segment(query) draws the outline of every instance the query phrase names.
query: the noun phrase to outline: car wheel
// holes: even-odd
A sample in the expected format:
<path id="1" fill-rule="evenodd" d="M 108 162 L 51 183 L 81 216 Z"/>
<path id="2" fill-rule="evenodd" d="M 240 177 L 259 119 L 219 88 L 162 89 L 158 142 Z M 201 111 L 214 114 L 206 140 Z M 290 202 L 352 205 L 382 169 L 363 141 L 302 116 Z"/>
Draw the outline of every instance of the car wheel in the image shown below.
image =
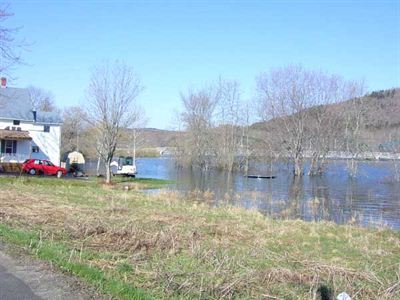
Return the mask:
<path id="1" fill-rule="evenodd" d="M 36 170 L 35 169 L 31 169 L 27 172 L 31 175 L 36 175 Z"/>
<path id="2" fill-rule="evenodd" d="M 61 178 L 62 176 L 62 171 L 57 171 L 56 176 L 58 177 L 56 178 Z"/>

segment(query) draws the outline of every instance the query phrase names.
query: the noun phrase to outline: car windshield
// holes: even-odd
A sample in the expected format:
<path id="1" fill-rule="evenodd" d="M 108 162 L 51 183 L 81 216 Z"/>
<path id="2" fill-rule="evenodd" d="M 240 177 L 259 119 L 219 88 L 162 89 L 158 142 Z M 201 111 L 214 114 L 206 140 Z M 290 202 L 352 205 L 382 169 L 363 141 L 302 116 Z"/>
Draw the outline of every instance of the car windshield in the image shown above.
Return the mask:
<path id="1" fill-rule="evenodd" d="M 55 166 L 49 161 L 44 162 L 47 164 L 45 165 L 51 166 Z"/>

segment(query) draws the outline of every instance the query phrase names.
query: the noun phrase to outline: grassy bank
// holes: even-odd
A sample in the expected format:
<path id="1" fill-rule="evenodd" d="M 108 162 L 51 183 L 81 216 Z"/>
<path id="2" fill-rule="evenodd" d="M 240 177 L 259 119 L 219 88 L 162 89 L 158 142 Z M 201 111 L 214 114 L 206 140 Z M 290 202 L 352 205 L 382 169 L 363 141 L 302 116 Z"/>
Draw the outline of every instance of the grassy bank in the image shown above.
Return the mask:
<path id="1" fill-rule="evenodd" d="M 400 299 L 400 233 L 387 230 L 374 230 L 348 226 L 340 226 L 330 223 L 308 223 L 300 221 L 276 221 L 265 218 L 259 213 L 228 206 L 217 208 L 186 201 L 178 194 L 171 192 L 154 195 L 146 195 L 134 188 L 124 188 L 126 182 L 120 182 L 112 186 L 104 186 L 95 181 L 58 180 L 26 177 L 20 179 L 0 178 L 1 191 L 0 198 L 0 238 L 11 244 L 23 247 L 40 258 L 51 261 L 63 270 L 73 273 L 96 286 L 103 292 L 123 299 L 196 298 L 205 299 L 230 298 L 253 299 L 312 299 L 320 294 L 335 295 L 344 290 L 356 299 Z"/>
<path id="2" fill-rule="evenodd" d="M 153 189 L 159 189 L 175 183 L 175 181 L 150 178 L 133 178 L 121 176 L 115 176 L 112 180 L 114 187 L 118 188 L 121 187 L 124 189 L 132 189 L 136 190 Z M 99 185 L 104 180 L 101 178 L 95 180 Z"/>

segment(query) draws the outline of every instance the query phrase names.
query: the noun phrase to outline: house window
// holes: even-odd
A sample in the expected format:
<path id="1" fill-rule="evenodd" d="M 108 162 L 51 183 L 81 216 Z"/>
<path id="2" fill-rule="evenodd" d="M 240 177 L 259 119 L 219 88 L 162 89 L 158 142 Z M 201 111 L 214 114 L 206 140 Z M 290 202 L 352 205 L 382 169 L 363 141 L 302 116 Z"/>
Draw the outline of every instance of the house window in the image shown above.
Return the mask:
<path id="1" fill-rule="evenodd" d="M 13 120 L 13 125 L 17 125 L 16 126 L 20 125 L 20 120 Z"/>
<path id="2" fill-rule="evenodd" d="M 39 149 L 40 150 L 38 146 L 32 146 L 32 153 L 39 153 Z"/>
<path id="3" fill-rule="evenodd" d="M 44 125 L 44 132 L 50 132 L 50 125 Z"/>
<path id="4" fill-rule="evenodd" d="M 17 141 L 15 140 L 2 140 L 1 143 L 1 151 L 2 153 L 11 154 L 15 154 L 17 151 Z"/>

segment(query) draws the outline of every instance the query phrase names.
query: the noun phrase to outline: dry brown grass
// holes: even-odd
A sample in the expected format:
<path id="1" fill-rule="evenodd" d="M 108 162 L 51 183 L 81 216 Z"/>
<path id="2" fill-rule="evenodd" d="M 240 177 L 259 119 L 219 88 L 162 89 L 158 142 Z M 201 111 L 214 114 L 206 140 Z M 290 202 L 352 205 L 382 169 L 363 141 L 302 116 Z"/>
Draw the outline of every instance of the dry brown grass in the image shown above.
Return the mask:
<path id="1" fill-rule="evenodd" d="M 344 290 L 356 299 L 400 299 L 400 234 L 387 230 L 370 230 L 347 226 L 339 226 L 329 223 L 307 223 L 300 221 L 273 221 L 256 212 L 228 206 L 213 208 L 197 202 L 186 202 L 179 193 L 168 191 L 151 196 L 132 191 L 89 184 L 75 187 L 67 181 L 52 189 L 48 186 L 24 181 L 2 181 L 2 192 L 0 196 L 0 221 L 9 225 L 26 230 L 39 230 L 45 238 L 65 241 L 71 248 L 70 260 L 78 260 L 97 267 L 126 282 L 149 290 L 157 298 L 177 297 L 182 298 L 217 299 L 223 298 L 292 299 L 316 299 L 326 292 L 332 296 Z M 95 254 L 86 258 L 81 254 L 84 250 Z M 195 193 L 192 198 L 204 197 Z M 125 266 L 128 271 L 121 271 L 121 266 Z"/>

